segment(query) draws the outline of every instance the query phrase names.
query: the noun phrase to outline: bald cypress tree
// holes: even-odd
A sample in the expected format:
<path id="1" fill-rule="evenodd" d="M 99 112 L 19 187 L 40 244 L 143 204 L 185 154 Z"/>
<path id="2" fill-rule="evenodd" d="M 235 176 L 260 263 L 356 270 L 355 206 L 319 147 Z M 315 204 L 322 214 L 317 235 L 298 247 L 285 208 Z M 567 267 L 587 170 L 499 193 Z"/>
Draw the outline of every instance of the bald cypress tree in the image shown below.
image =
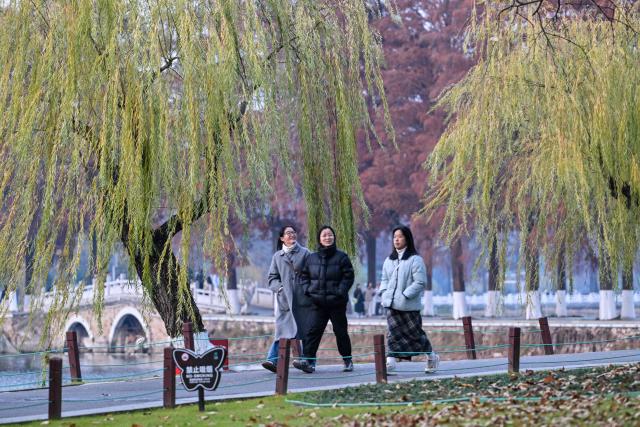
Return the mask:
<path id="1" fill-rule="evenodd" d="M 274 161 L 300 174 L 311 236 L 322 221 L 334 223 L 344 248 L 355 253 L 354 206 L 363 206 L 358 177 L 355 138 L 357 128 L 371 129 L 366 99 L 379 99 L 380 111 L 392 133 L 380 75 L 381 53 L 379 36 L 368 27 L 368 8 L 362 0 L 319 1 L 315 0 L 162 0 L 43 0 L 2 2 L 0 13 L 0 154 L 4 168 L 0 182 L 0 276 L 10 292 L 14 289 L 27 253 L 34 260 L 29 273 L 35 299 L 42 294 L 42 286 L 55 251 L 59 265 L 54 300 L 49 311 L 48 327 L 53 327 L 77 301 L 83 287 L 73 284 L 84 241 L 93 242 L 92 268 L 98 276 L 94 305 L 100 315 L 107 266 L 116 242 L 124 245 L 149 301 L 155 306 L 171 336 L 179 335 L 182 322 L 189 319 L 202 331 L 203 324 L 187 283 L 190 235 L 195 221 L 207 221 L 205 251 L 224 269 L 224 241 L 228 238 L 227 221 L 232 210 L 240 219 L 250 203 L 263 203 L 271 190 Z"/>

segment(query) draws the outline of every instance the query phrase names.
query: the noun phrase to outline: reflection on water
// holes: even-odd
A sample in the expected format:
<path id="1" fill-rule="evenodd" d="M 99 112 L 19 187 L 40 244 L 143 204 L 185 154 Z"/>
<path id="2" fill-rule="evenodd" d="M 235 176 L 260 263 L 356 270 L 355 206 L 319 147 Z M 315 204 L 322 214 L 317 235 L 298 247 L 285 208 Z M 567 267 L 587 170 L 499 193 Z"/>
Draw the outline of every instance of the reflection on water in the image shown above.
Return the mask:
<path id="1" fill-rule="evenodd" d="M 154 354 L 92 353 L 82 353 L 80 359 L 81 372 L 84 380 L 95 382 L 147 378 L 162 375 L 163 358 L 162 353 L 158 352 Z M 21 355 L 0 355 L 0 392 L 18 389 L 35 388 L 45 386 L 48 373 L 42 369 L 47 363 L 45 354 L 25 354 Z M 63 383 L 70 383 L 70 375 L 68 365 L 68 358 L 66 354 L 55 353 L 48 356 L 52 357 L 57 356 L 63 358 Z"/>

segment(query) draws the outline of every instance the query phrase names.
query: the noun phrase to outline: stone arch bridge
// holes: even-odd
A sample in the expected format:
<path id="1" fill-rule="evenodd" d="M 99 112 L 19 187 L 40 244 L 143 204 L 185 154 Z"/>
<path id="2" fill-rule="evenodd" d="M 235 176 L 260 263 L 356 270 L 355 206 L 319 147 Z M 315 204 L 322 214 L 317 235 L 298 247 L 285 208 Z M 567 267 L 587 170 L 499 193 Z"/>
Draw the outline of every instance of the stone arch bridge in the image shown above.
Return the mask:
<path id="1" fill-rule="evenodd" d="M 92 307 L 93 297 L 93 285 L 85 288 L 78 310 L 70 313 L 62 331 L 53 338 L 52 347 L 59 348 L 64 346 L 64 339 L 66 331 L 76 331 L 80 345 L 88 351 L 118 353 L 154 352 L 154 347 L 148 344 L 169 340 L 162 320 L 155 310 L 149 313 L 141 313 L 142 299 L 141 288 L 125 278 L 105 283 L 105 302 L 102 312 L 101 329 Z M 44 326 L 44 314 L 49 308 L 53 295 L 45 295 L 41 315 L 29 320 L 29 304 L 28 295 L 20 308 L 14 295 L 10 306 L 10 310 L 2 325 L 2 333 L 14 349 L 24 352 L 38 350 L 41 333 L 36 332 Z M 225 298 L 233 300 L 233 295 L 224 296 L 216 290 L 191 289 L 201 312 L 206 313 L 226 311 Z"/>

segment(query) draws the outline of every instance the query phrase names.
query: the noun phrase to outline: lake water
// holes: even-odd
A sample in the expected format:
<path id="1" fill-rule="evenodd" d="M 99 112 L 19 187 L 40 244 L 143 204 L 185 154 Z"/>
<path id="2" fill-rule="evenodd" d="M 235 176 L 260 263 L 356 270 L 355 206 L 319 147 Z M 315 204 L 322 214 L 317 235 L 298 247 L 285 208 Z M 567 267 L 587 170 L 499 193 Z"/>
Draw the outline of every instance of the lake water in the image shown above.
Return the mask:
<path id="1" fill-rule="evenodd" d="M 83 353 L 80 358 L 81 372 L 84 381 L 97 382 L 149 378 L 162 375 L 163 357 L 161 351 L 154 354 L 132 354 L 102 353 Z M 0 392 L 14 390 L 47 387 L 48 371 L 44 354 L 38 354 L 0 355 Z M 57 356 L 63 359 L 63 384 L 70 383 L 70 374 L 68 366 L 68 358 L 66 354 L 52 353 L 50 357 Z"/>

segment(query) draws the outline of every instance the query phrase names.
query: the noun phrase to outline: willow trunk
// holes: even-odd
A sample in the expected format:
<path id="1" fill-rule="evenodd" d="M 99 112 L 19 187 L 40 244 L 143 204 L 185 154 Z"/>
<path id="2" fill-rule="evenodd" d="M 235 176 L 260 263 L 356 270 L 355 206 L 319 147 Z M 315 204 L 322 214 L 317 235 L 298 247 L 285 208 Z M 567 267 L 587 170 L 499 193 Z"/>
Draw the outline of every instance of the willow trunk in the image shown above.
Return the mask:
<path id="1" fill-rule="evenodd" d="M 154 233 L 153 240 L 153 248 L 149 258 L 150 270 L 150 298 L 164 323 L 168 335 L 173 338 L 181 335 L 183 322 L 192 322 L 195 332 L 200 332 L 205 330 L 199 310 L 190 291 L 187 300 L 183 304 L 183 308 L 179 314 L 177 308 L 179 307 L 178 288 L 180 269 L 179 263 L 171 249 L 162 257 L 164 246 L 168 236 L 158 233 Z M 134 263 L 138 276 L 142 279 L 144 270 L 144 258 L 139 250 L 132 248 L 128 243 L 128 233 L 123 233 L 122 241 Z"/>

